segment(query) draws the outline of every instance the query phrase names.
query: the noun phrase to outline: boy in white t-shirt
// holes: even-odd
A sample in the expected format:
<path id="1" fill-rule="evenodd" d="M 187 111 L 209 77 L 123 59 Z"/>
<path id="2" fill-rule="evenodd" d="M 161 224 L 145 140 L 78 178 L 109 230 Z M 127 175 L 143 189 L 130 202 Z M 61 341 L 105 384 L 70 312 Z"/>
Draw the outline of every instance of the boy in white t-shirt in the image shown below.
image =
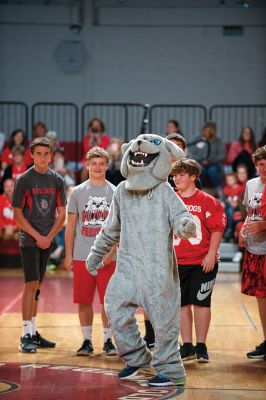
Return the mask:
<path id="1" fill-rule="evenodd" d="M 87 255 L 94 243 L 95 238 L 101 229 L 103 223 L 108 215 L 115 187 L 109 182 L 105 178 L 107 168 L 109 159 L 106 151 L 98 147 L 94 147 L 86 154 L 87 168 L 89 172 L 89 179 L 74 188 L 71 193 L 68 205 L 68 218 L 66 226 L 65 241 L 66 249 L 65 268 L 69 270 L 73 269 L 73 278 L 74 290 L 73 301 L 78 304 L 78 310 L 81 328 L 84 339 L 82 345 L 77 351 L 77 356 L 90 356 L 94 351 L 92 343 L 93 304 L 96 287 L 98 291 L 101 305 L 102 305 L 101 314 L 103 326 L 103 351 L 107 356 L 116 355 L 116 350 L 111 339 L 112 334 L 106 314 L 103 306 L 105 293 L 107 286 L 116 266 L 114 255 L 117 248 L 113 247 L 103 260 L 105 265 L 99 272 L 97 277 L 92 276 L 85 268 L 85 262 Z"/>
<path id="2" fill-rule="evenodd" d="M 247 182 L 243 204 L 246 206 L 248 215 L 242 228 L 239 235 L 239 245 L 245 248 L 244 262 L 242 272 L 242 284 L 241 291 L 245 294 L 256 297 L 264 336 L 264 341 L 252 351 L 247 353 L 247 358 L 266 359 L 266 145 L 254 151 L 253 160 L 259 176 L 250 180 Z"/>

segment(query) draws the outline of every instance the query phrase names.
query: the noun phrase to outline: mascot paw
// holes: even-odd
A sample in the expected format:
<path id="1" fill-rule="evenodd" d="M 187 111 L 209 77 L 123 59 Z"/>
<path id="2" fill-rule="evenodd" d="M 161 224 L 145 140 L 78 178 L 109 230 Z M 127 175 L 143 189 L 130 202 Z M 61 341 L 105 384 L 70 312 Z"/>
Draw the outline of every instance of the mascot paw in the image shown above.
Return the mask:
<path id="1" fill-rule="evenodd" d="M 182 220 L 181 225 L 179 229 L 179 235 L 181 239 L 184 239 L 189 238 L 195 236 L 196 232 L 196 225 L 193 219 L 187 217 Z"/>
<path id="2" fill-rule="evenodd" d="M 92 255 L 89 255 L 86 260 L 86 268 L 91 275 L 96 276 L 98 273 L 98 269 L 103 268 L 104 265 L 102 260 L 100 261 L 99 262 L 99 258 Z"/>

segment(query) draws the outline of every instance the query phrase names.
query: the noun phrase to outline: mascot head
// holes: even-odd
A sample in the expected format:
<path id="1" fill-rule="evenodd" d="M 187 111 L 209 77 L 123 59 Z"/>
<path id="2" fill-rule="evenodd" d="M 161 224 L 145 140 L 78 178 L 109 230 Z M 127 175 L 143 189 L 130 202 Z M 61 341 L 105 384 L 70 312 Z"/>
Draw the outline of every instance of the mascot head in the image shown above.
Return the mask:
<path id="1" fill-rule="evenodd" d="M 150 134 L 143 134 L 128 143 L 123 144 L 122 149 L 123 158 L 121 165 L 121 173 L 126 179 L 125 187 L 129 190 L 145 191 L 155 187 L 161 182 L 166 180 L 172 168 L 171 156 L 176 159 L 182 158 L 184 156 L 184 152 L 179 147 L 169 140 L 158 135 Z"/>

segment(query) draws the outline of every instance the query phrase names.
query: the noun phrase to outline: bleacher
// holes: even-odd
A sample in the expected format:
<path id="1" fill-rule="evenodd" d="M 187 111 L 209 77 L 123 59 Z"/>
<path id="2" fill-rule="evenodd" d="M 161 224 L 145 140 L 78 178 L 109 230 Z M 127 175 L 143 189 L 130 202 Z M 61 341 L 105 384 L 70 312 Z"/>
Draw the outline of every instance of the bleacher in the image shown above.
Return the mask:
<path id="1" fill-rule="evenodd" d="M 231 142 L 237 139 L 243 126 L 252 126 L 258 142 L 266 124 L 266 104 L 248 105 L 215 105 L 207 109 L 204 105 L 170 104 L 157 104 L 150 106 L 146 104 L 134 103 L 87 103 L 79 107 L 75 104 L 71 103 L 38 102 L 30 106 L 21 102 L 2 102 L 0 104 L 0 131 L 9 136 L 14 129 L 21 128 L 27 133 L 27 138 L 31 138 L 30 120 L 32 125 L 38 121 L 44 122 L 49 129 L 57 132 L 59 142 L 65 149 L 66 157 L 76 171 L 80 168 L 79 162 L 82 158 L 82 139 L 86 130 L 87 122 L 94 117 L 102 119 L 107 127 L 107 133 L 113 137 L 118 137 L 125 141 L 129 141 L 140 133 L 149 132 L 165 135 L 165 122 L 170 119 L 175 119 L 179 120 L 185 137 L 188 143 L 193 140 L 194 136 L 199 133 L 202 126 L 209 120 L 216 122 L 218 135 L 222 138 L 227 150 Z M 221 258 L 221 266 L 220 270 L 238 272 L 240 268 L 240 262 L 232 261 L 237 251 L 237 246 L 233 243 L 222 243 L 220 248 Z"/>

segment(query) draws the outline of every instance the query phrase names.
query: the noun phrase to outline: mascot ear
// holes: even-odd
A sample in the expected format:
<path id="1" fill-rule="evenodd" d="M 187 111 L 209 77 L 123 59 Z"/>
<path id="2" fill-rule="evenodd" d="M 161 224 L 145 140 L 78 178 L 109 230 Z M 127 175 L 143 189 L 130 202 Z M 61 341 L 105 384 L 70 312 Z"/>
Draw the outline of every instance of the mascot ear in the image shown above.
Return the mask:
<path id="1" fill-rule="evenodd" d="M 183 157 L 184 157 L 184 152 L 181 148 L 171 141 L 167 139 L 165 139 L 165 144 L 166 148 L 171 155 L 177 160 Z"/>
<path id="2" fill-rule="evenodd" d="M 125 154 L 127 149 L 132 145 L 130 144 L 134 141 L 132 140 L 128 143 L 124 143 L 121 147 L 121 151 L 123 155 Z"/>
<path id="3" fill-rule="evenodd" d="M 121 166 L 120 169 L 121 173 L 124 178 L 127 178 L 128 174 L 128 170 L 127 161 L 130 150 L 131 144 L 134 141 L 132 140 L 128 143 L 124 143 L 121 148 L 121 153 L 122 151 L 123 157 L 121 162 Z"/>

